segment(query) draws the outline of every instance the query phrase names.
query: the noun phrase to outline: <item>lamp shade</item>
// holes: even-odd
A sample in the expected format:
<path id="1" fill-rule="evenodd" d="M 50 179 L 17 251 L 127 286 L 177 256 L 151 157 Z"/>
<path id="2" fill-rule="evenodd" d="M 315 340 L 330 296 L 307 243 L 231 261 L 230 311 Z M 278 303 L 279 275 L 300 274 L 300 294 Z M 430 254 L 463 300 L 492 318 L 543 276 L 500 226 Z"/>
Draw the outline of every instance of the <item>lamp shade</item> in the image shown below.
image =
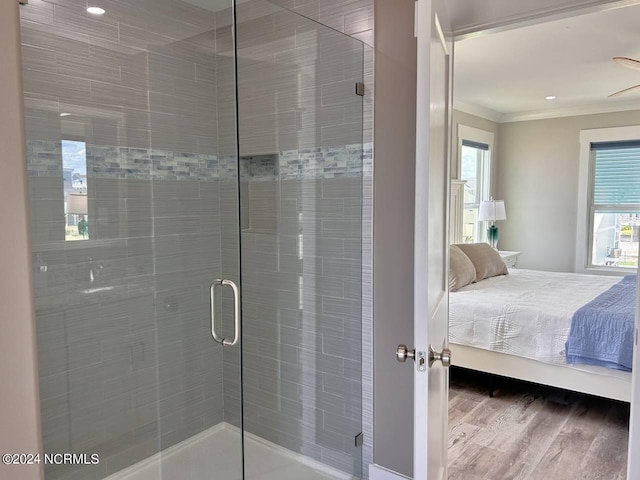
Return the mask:
<path id="1" fill-rule="evenodd" d="M 87 193 L 72 193 L 68 195 L 67 213 L 81 215 L 88 215 L 88 210 Z"/>
<path id="2" fill-rule="evenodd" d="M 487 201 L 481 201 L 479 209 L 478 221 L 492 221 L 503 220 L 507 219 L 506 214 L 505 204 L 503 200 L 491 200 Z"/>

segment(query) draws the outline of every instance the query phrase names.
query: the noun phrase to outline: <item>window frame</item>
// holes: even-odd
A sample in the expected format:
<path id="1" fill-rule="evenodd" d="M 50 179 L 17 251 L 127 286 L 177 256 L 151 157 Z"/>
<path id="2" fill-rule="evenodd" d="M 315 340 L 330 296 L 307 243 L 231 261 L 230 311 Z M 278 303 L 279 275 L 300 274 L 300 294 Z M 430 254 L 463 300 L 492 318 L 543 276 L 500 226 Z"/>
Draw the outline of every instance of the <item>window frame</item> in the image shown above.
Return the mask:
<path id="1" fill-rule="evenodd" d="M 592 143 L 627 141 L 640 141 L 640 125 L 630 126 L 580 130 L 580 156 L 578 198 L 578 208 L 576 236 L 575 271 L 581 273 L 613 275 L 627 275 L 633 270 L 629 268 L 612 267 L 592 264 L 592 258 L 594 218 L 596 211 L 601 212 L 608 209 L 620 210 L 619 205 L 595 205 L 593 196 L 595 179 L 595 152 L 591 147 Z"/>
<path id="2" fill-rule="evenodd" d="M 479 201 L 488 200 L 493 196 L 493 164 L 494 152 L 495 134 L 492 132 L 472 127 L 462 124 L 458 124 L 457 141 L 457 172 L 458 180 L 463 180 L 462 175 L 462 155 L 463 141 L 465 140 L 476 143 L 487 145 L 488 149 L 485 154 L 486 156 L 485 164 L 482 169 L 485 181 L 482 182 Z M 481 242 L 486 240 L 486 232 L 480 226 L 483 222 L 478 222 L 478 237 L 474 240 Z M 464 198 L 465 196 L 463 191 L 461 202 L 465 205 Z"/>

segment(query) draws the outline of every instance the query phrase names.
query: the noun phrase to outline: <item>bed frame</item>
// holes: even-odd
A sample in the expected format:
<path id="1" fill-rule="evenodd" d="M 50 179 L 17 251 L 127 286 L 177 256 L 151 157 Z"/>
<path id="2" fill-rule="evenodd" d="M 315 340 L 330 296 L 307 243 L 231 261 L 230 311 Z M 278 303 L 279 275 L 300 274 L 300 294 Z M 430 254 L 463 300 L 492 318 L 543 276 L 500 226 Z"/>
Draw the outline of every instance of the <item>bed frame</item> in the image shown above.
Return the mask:
<path id="1" fill-rule="evenodd" d="M 452 364 L 459 367 L 550 386 L 625 402 L 631 402 L 631 373 L 622 378 L 604 374 L 593 373 L 576 369 L 569 366 L 549 364 L 534 360 L 509 354 L 458 344 L 451 343 Z"/>

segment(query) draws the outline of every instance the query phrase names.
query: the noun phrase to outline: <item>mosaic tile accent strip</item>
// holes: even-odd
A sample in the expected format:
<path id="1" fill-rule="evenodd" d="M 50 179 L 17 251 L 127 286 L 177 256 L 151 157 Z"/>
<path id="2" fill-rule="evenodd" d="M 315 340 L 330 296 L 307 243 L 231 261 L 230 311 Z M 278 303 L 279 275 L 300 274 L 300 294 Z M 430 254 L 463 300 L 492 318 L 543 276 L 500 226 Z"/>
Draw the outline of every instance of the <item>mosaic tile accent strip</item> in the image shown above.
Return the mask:
<path id="1" fill-rule="evenodd" d="M 231 155 L 219 156 L 206 154 L 124 147 L 87 145 L 87 171 L 89 176 L 97 178 L 146 179 L 204 180 L 236 178 L 237 166 L 236 157 Z M 359 145 L 349 145 L 341 147 L 323 147 L 314 149 L 292 150 L 271 154 L 242 157 L 240 162 L 241 176 L 252 180 L 295 179 L 310 179 L 370 176 L 372 172 L 372 144 L 368 144 L 363 147 Z M 62 150 L 60 142 L 28 140 L 27 145 L 27 168 L 30 176 L 62 176 Z"/>
<path id="2" fill-rule="evenodd" d="M 62 147 L 60 142 L 27 140 L 27 167 L 29 176 L 56 177 L 63 177 L 62 162 Z"/>

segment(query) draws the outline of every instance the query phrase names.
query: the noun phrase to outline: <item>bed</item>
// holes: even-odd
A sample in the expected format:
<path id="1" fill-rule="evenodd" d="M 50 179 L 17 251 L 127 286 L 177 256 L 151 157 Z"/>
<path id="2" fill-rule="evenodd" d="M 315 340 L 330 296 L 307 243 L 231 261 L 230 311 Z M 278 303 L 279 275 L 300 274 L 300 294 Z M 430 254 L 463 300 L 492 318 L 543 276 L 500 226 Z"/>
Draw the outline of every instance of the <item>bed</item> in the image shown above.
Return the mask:
<path id="1" fill-rule="evenodd" d="M 573 334 L 572 321 L 575 314 L 594 302 L 621 282 L 621 277 L 511 269 L 508 275 L 497 275 L 465 286 L 450 294 L 450 316 L 449 337 L 453 352 L 453 365 L 618 400 L 630 402 L 631 393 L 631 374 L 629 361 L 625 360 L 611 368 L 583 363 L 584 359 L 569 357 L 573 364 L 567 363 L 567 347 L 575 347 L 569 340 Z M 599 320 L 587 312 L 585 328 L 591 328 L 589 322 Z M 633 329 L 631 325 L 632 331 L 619 333 L 632 343 Z"/>

